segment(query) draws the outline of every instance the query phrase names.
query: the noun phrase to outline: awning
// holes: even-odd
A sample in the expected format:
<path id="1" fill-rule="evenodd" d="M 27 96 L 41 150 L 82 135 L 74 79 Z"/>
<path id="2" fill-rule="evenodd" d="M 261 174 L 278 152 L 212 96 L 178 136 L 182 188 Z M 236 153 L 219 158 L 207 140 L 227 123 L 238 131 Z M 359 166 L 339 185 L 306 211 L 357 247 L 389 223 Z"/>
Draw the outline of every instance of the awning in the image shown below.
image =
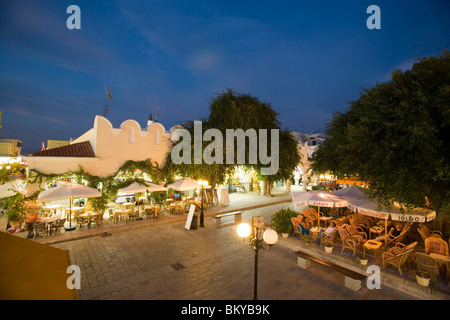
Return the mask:
<path id="1" fill-rule="evenodd" d="M 25 239 L 17 236 L 0 232 L 0 300 L 77 300 L 77 290 L 67 288 L 67 281 L 72 273 L 66 273 L 69 265 L 71 265 L 69 252 L 30 240 Z"/>

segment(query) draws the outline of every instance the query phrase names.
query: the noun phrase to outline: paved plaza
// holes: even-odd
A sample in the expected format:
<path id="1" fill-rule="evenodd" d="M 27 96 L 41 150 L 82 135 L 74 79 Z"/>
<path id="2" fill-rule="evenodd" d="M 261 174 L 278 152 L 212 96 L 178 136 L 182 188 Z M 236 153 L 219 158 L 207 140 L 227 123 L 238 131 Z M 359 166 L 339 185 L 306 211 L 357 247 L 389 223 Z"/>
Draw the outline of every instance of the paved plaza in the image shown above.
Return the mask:
<path id="1" fill-rule="evenodd" d="M 204 221 L 206 227 L 188 231 L 184 227 L 184 221 L 153 225 L 141 228 L 87 238 L 56 243 L 52 246 L 69 250 L 72 264 L 78 265 L 81 270 L 81 289 L 77 291 L 79 299 L 133 299 L 170 300 L 248 300 L 253 298 L 254 250 L 237 236 L 235 223 L 224 221 L 224 227 L 216 227 L 212 218 L 207 216 Z M 259 256 L 258 299 L 263 300 L 305 300 L 340 299 L 376 300 L 415 299 L 415 298 L 385 286 L 378 290 L 369 290 L 364 286 L 359 292 L 354 292 L 344 286 L 344 277 L 339 273 L 313 263 L 308 271 L 297 267 L 297 258 L 293 250 L 280 244 L 275 246 L 269 251 L 260 250 Z M 249 223 L 252 216 L 263 216 L 267 219 L 280 208 L 293 205 L 287 202 L 244 211 L 242 219 Z"/>

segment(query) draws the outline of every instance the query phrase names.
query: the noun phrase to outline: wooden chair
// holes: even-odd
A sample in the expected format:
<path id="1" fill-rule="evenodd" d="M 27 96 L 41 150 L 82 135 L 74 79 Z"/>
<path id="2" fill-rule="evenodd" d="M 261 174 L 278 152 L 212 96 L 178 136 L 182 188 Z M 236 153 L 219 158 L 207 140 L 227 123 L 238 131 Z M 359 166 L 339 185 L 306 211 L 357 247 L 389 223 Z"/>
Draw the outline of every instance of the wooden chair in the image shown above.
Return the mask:
<path id="1" fill-rule="evenodd" d="M 76 217 L 77 227 L 80 227 L 78 228 L 83 229 L 86 224 L 89 228 L 89 220 L 86 218 L 79 216 Z"/>
<path id="2" fill-rule="evenodd" d="M 294 217 L 290 219 L 293 227 L 294 233 L 294 238 L 297 233 L 300 237 L 300 240 L 302 237 L 302 233 L 299 224 L 299 219 L 295 217 Z"/>
<path id="3" fill-rule="evenodd" d="M 154 208 L 145 208 L 145 214 L 147 219 L 155 219 L 155 212 Z"/>
<path id="4" fill-rule="evenodd" d="M 332 245 L 338 244 L 340 238 L 339 233 L 338 231 L 339 227 L 335 227 L 337 228 L 331 233 L 330 234 L 323 232 L 321 238 L 321 244 L 323 245 L 327 244 L 329 247 L 330 243 Z"/>
<path id="5" fill-rule="evenodd" d="M 308 220 L 309 223 L 313 226 L 318 223 L 317 217 L 313 217 L 315 216 L 307 209 L 304 209 L 302 212 L 304 217 Z"/>
<path id="6" fill-rule="evenodd" d="M 61 233 L 61 228 L 64 228 L 64 225 L 66 221 L 66 218 L 65 218 L 58 220 L 51 224 L 50 226 L 51 230 L 57 232 Z"/>
<path id="7" fill-rule="evenodd" d="M 410 223 L 409 223 L 405 225 L 404 226 L 401 232 L 397 237 L 391 238 L 388 236 L 386 247 L 391 247 L 396 245 L 400 243 L 404 244 L 405 241 L 408 233 L 410 229 L 412 224 Z"/>
<path id="8" fill-rule="evenodd" d="M 423 272 L 430 276 L 431 281 L 433 281 L 433 283 L 436 283 L 440 272 L 440 265 L 439 261 L 428 255 L 424 253 L 419 252 L 415 252 L 414 254 L 414 258 L 417 265 L 417 271 L 419 272 Z"/>
<path id="9" fill-rule="evenodd" d="M 91 222 L 90 220 L 91 225 L 93 222 L 97 227 L 103 224 L 103 218 L 104 212 L 102 212 L 98 214 L 95 217 L 91 218 Z"/>
<path id="10" fill-rule="evenodd" d="M 136 221 L 137 217 L 137 213 L 132 209 L 126 214 L 126 223 L 128 223 L 128 221 Z"/>
<path id="11" fill-rule="evenodd" d="M 345 227 L 341 227 L 338 229 L 341 239 L 342 248 L 341 252 L 345 251 L 344 250 L 344 249 L 348 249 L 352 250 L 354 257 L 356 254 L 356 250 L 361 248 L 363 244 L 360 237 L 353 237 L 350 235 Z"/>
<path id="12" fill-rule="evenodd" d="M 350 223 L 349 221 L 350 217 L 348 216 L 344 216 L 334 221 L 337 227 L 339 227 L 345 224 L 349 224 Z"/>
<path id="13" fill-rule="evenodd" d="M 365 232 L 359 227 L 356 227 L 352 225 L 348 225 L 348 224 L 344 226 L 352 237 L 360 238 L 360 242 L 365 243 L 367 240 L 367 236 Z"/>
<path id="14" fill-rule="evenodd" d="M 33 228 L 34 226 L 34 232 L 33 241 L 37 235 L 43 234 L 44 237 L 44 239 L 47 234 L 48 236 L 48 231 L 47 224 L 45 223 L 41 223 L 37 222 L 39 223 L 34 223 Z"/>
<path id="15" fill-rule="evenodd" d="M 433 237 L 442 238 L 442 234 L 440 231 L 436 230 L 431 230 L 426 226 L 423 223 L 417 230 L 421 236 L 424 241 L 428 238 L 431 237 Z"/>
<path id="16" fill-rule="evenodd" d="M 396 266 L 401 276 L 402 272 L 401 270 L 402 266 L 406 263 L 410 255 L 413 251 L 418 242 L 413 242 L 412 244 L 406 245 L 399 243 L 394 246 L 383 253 L 382 257 L 383 261 L 383 268 L 386 268 L 386 264 L 390 264 Z"/>
<path id="17" fill-rule="evenodd" d="M 440 238 L 434 237 L 430 237 L 425 239 L 425 253 L 427 254 L 434 253 L 446 256 L 449 256 L 449 246 L 447 242 Z"/>

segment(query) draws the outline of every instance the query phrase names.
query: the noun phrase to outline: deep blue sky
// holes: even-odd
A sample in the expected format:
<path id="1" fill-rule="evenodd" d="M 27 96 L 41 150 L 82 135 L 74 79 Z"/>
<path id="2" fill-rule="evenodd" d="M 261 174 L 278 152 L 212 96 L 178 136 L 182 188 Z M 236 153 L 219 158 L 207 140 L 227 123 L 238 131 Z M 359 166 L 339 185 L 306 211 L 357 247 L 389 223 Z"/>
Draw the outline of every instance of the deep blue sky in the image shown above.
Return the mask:
<path id="1" fill-rule="evenodd" d="M 263 101 L 271 103 L 284 127 L 294 131 L 324 130 L 334 111 L 345 111 L 347 101 L 358 99 L 361 90 L 389 80 L 391 70 L 410 68 L 417 57 L 435 56 L 450 46 L 450 1 L 382 1 L 376 0 L 334 1 L 150 1 L 80 1 L 44 1 L 0 0 L 0 83 L 1 137 L 22 139 L 24 152 L 36 152 L 47 139 L 65 139 L 76 138 L 91 128 L 96 114 L 102 115 L 106 97 L 104 86 L 108 85 L 113 96 L 107 117 L 116 128 L 126 119 L 135 119 L 145 127 L 149 113 L 159 109 L 160 121 L 167 129 L 181 122 L 208 115 L 208 103 L 214 94 L 229 88 L 241 93 L 250 93 Z M 70 30 L 66 28 L 67 8 L 72 3 L 81 8 L 81 30 Z M 368 30 L 366 8 L 373 3 L 381 8 L 381 30 Z"/>

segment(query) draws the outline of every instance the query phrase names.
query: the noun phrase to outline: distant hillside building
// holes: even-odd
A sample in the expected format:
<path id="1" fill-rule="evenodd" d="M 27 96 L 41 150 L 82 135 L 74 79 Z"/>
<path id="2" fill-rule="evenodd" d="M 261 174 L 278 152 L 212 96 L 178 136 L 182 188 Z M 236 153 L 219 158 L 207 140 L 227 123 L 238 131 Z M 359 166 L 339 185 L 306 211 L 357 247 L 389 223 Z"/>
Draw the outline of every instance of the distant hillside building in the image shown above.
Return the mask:
<path id="1" fill-rule="evenodd" d="M 20 155 L 22 147 L 22 141 L 21 141 L 17 139 L 5 139 L 1 138 L 0 141 L 0 156 L 5 157 L 16 157 Z"/>

